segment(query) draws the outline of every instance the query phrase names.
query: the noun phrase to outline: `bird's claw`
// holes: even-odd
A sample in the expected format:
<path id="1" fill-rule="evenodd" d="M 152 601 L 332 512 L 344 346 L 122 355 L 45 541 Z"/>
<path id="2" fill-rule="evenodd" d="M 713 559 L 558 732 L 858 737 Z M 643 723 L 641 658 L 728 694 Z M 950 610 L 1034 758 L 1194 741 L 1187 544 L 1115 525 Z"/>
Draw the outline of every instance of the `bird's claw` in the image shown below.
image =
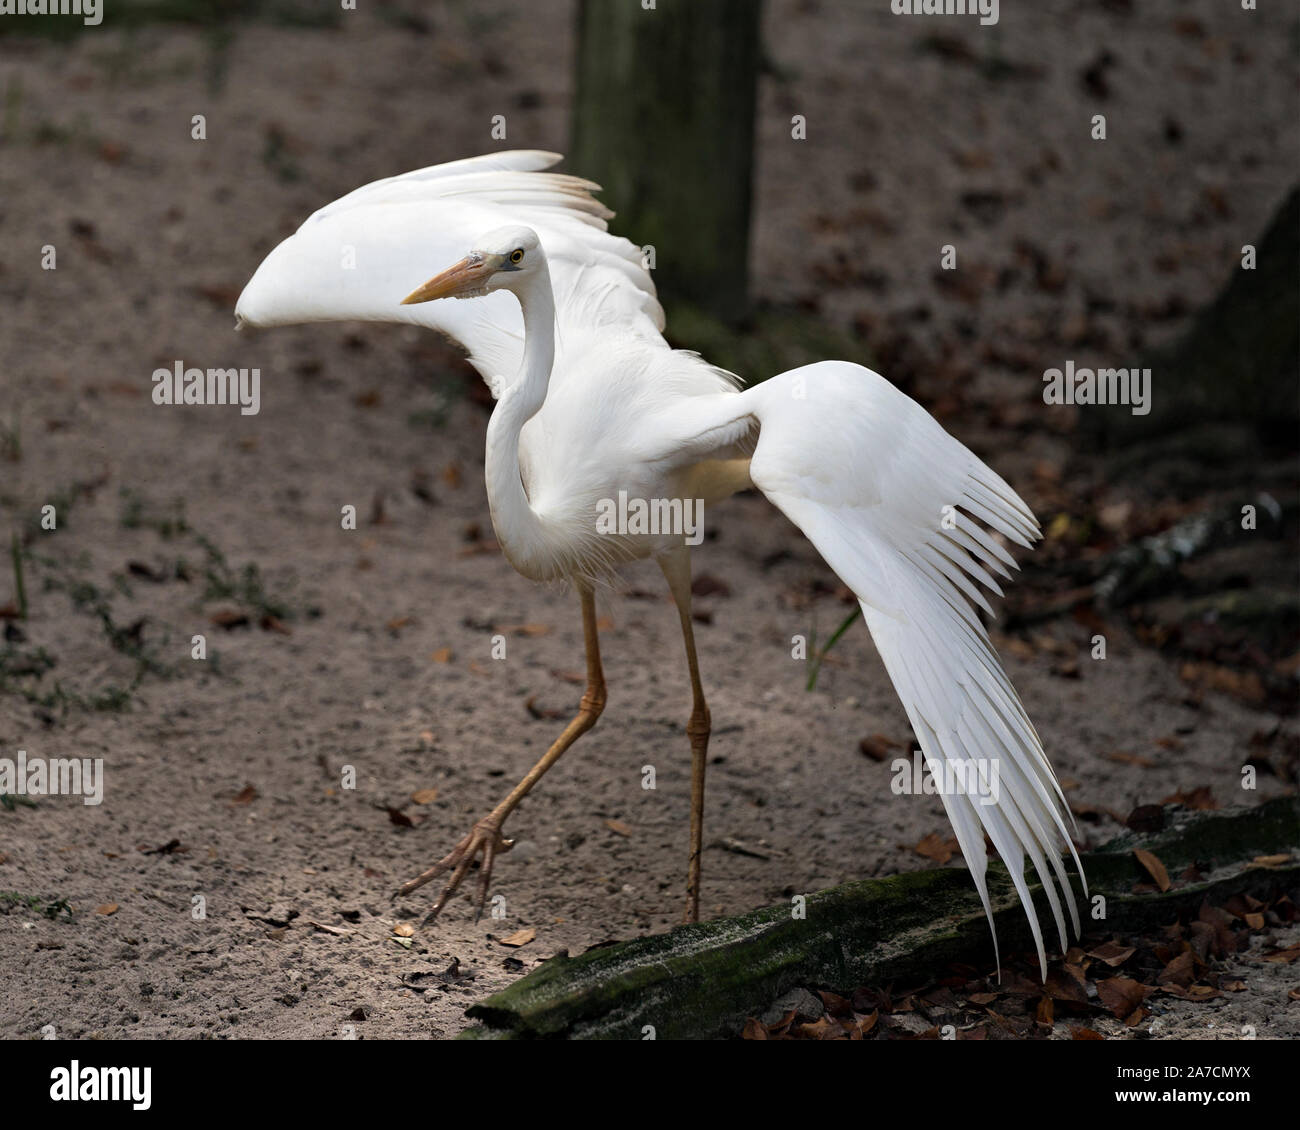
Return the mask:
<path id="1" fill-rule="evenodd" d="M 433 923 L 450 898 L 460 885 L 476 858 L 482 853 L 476 908 L 475 921 L 480 920 L 486 901 L 495 857 L 510 850 L 514 842 L 503 837 L 500 829 L 501 821 L 487 817 L 476 823 L 470 831 L 447 856 L 417 877 L 401 886 L 395 893 L 400 896 L 408 895 L 445 872 L 452 871 L 451 877 L 424 920 L 425 926 Z"/>

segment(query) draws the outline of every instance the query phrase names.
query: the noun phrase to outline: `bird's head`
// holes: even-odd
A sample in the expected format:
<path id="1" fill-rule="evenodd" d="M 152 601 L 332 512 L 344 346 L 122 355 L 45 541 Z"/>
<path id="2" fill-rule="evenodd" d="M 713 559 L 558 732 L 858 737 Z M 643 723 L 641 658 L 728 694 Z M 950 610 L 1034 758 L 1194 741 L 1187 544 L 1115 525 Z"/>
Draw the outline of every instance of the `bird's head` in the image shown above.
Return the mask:
<path id="1" fill-rule="evenodd" d="M 542 262 L 538 237 L 532 229 L 522 226 L 508 226 L 487 233 L 478 240 L 468 255 L 429 280 L 402 300 L 403 305 L 422 303 L 443 298 L 475 298 L 500 289 L 514 289 L 531 276 Z"/>

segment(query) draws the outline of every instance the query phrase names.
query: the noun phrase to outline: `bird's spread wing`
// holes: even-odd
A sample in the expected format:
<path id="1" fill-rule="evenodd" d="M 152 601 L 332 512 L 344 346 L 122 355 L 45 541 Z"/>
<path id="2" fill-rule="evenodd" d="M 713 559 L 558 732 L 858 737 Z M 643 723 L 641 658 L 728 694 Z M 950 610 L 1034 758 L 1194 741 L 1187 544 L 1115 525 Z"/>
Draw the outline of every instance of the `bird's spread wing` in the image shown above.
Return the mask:
<path id="1" fill-rule="evenodd" d="M 441 331 L 461 344 L 495 393 L 518 368 L 523 348 L 523 324 L 517 300 L 503 291 L 470 301 L 399 305 L 403 296 L 468 253 L 476 236 L 508 224 L 523 224 L 536 231 L 546 252 L 557 307 L 558 349 L 563 352 L 567 326 L 573 335 L 613 325 L 656 339 L 664 319 L 639 248 L 605 230 L 610 212 L 591 195 L 599 187 L 581 178 L 544 171 L 561 159 L 557 154 L 535 151 L 509 151 L 447 163 L 368 184 L 318 210 L 267 256 L 241 295 L 235 310 L 241 321 L 257 326 L 354 319 L 413 323 Z"/>
<path id="2" fill-rule="evenodd" d="M 1041 744 L 972 604 L 992 612 L 979 586 L 1002 594 L 994 574 L 1009 577 L 1015 561 L 988 530 L 1026 548 L 1040 535 L 1031 511 L 1008 485 L 907 396 L 869 369 L 842 362 L 823 362 L 782 374 L 739 394 L 707 397 L 690 405 L 696 459 L 706 457 L 705 447 L 753 447 L 749 473 L 753 483 L 801 529 L 857 598 L 888 674 L 900 696 L 992 925 L 984 832 L 1003 859 L 1028 914 L 1045 978 L 1046 966 L 1042 935 L 1023 869 L 1026 854 L 1032 860 L 1047 896 L 1062 943 L 1066 947 L 1065 910 L 1078 933 L 1078 911 L 1061 856 L 1072 821 Z"/>

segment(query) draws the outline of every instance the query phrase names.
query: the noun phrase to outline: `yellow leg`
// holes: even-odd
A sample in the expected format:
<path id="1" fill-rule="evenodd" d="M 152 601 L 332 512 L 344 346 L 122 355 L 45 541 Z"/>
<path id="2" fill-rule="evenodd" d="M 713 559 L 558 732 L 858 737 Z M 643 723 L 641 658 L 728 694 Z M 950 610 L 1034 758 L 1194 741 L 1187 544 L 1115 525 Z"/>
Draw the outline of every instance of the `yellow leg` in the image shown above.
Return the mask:
<path id="1" fill-rule="evenodd" d="M 692 756 L 690 847 L 687 882 L 687 901 L 684 922 L 699 922 L 705 776 L 711 721 L 700 678 L 694 638 L 691 608 L 691 574 L 689 549 L 683 546 L 660 560 L 660 565 L 677 604 L 685 646 L 693 699 L 692 712 L 686 728 Z"/>
<path id="2" fill-rule="evenodd" d="M 479 821 L 449 854 L 432 867 L 398 889 L 397 895 L 409 894 L 445 872 L 452 871 L 451 877 L 426 918 L 426 923 L 433 921 L 461 883 L 475 858 L 482 853 L 476 917 L 481 916 L 486 900 L 495 855 L 509 850 L 512 842 L 503 838 L 501 828 L 506 818 L 546 772 L 577 739 L 595 725 L 606 703 L 606 690 L 601 663 L 593 592 L 589 585 L 579 584 L 587 666 L 587 684 L 578 713 L 539 761 L 494 810 Z"/>

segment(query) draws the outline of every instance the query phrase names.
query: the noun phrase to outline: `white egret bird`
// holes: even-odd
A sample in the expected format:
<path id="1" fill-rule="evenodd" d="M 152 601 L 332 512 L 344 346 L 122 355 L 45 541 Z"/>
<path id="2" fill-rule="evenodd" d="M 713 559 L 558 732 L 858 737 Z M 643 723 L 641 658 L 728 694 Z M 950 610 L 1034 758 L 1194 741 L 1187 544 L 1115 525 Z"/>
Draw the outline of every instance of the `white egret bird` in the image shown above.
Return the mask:
<path id="1" fill-rule="evenodd" d="M 649 534 L 602 530 L 597 516 L 610 499 L 715 502 L 754 486 L 799 527 L 856 597 L 931 772 L 944 785 L 942 800 L 991 923 L 985 833 L 1006 864 L 1029 919 L 1045 977 L 1044 942 L 1024 872 L 1028 854 L 1042 883 L 1065 948 L 1063 899 L 1077 934 L 1079 916 L 1060 851 L 1072 848 L 1064 799 L 1038 738 L 972 605 L 991 611 L 978 585 L 993 590 L 1016 564 L 997 536 L 1026 548 L 1040 535 L 1034 515 L 1008 484 L 882 376 L 852 363 L 827 361 L 788 371 L 742 391 L 740 380 L 664 342 L 664 318 L 638 247 L 607 232 L 608 210 L 591 195 L 598 185 L 547 171 L 559 155 L 520 150 L 438 165 L 364 186 L 319 210 L 265 259 L 237 301 L 239 322 L 259 326 L 356 319 L 411 323 L 441 331 L 463 345 L 497 401 L 486 431 L 486 485 L 496 537 L 508 561 L 528 579 L 571 581 L 580 600 L 586 648 L 586 688 L 576 717 L 520 783 L 436 865 L 401 888 L 404 895 L 440 875 L 450 875 L 430 914 L 438 914 L 480 856 L 479 911 L 486 899 L 495 855 L 509 848 L 502 825 L 519 802 L 573 742 L 595 724 L 606 702 L 592 587 L 619 563 L 652 556 L 661 567 L 678 609 L 693 697 L 687 731 L 693 760 L 686 918 L 698 921 L 704 785 L 710 722 L 692 631 L 690 549 L 680 529 Z"/>

